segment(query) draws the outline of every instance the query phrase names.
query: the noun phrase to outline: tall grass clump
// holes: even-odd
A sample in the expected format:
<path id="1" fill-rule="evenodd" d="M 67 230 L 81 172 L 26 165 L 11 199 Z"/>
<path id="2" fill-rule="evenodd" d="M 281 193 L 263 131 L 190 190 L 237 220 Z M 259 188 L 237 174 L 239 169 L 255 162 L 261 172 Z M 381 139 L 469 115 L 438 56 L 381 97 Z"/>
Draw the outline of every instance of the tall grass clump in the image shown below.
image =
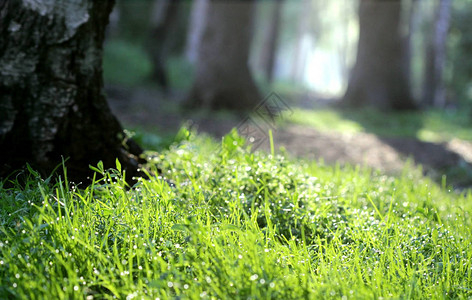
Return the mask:
<path id="1" fill-rule="evenodd" d="M 319 298 L 348 299 L 383 298 L 453 298 L 466 299 L 472 297 L 472 237 L 471 226 L 472 194 L 448 191 L 446 185 L 439 186 L 409 166 L 401 176 L 390 177 L 369 169 L 347 166 L 327 166 L 317 162 L 290 160 L 282 156 L 251 152 L 243 146 L 244 140 L 233 131 L 218 146 L 202 137 L 188 136 L 161 153 L 152 155 L 148 179 L 140 179 L 132 188 L 125 183 L 119 162 L 114 170 L 105 170 L 99 163 L 91 186 L 75 185 L 62 178 L 55 183 L 42 179 L 32 170 L 28 171 L 29 179 L 21 183 L 10 179 L 13 188 L 0 188 L 1 208 L 0 215 L 0 298 L 50 299 L 169 298 L 198 299 L 276 299 Z M 160 176 L 154 176 L 158 167 L 164 172 Z"/>

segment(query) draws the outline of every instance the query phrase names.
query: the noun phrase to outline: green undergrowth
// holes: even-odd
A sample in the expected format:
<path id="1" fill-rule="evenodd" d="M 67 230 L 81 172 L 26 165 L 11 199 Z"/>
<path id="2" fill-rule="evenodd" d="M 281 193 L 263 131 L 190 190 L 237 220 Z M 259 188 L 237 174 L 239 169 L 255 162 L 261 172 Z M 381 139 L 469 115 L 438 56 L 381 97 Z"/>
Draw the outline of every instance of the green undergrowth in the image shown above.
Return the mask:
<path id="1" fill-rule="evenodd" d="M 295 161 L 276 154 L 253 153 L 243 146 L 244 140 L 233 131 L 218 145 L 203 137 L 196 137 L 183 130 L 183 137 L 167 150 L 151 155 L 152 161 L 146 170 L 152 173 L 158 166 L 164 173 L 160 176 L 141 179 L 131 188 L 123 181 L 120 163 L 114 170 L 105 170 L 99 163 L 91 186 L 75 186 L 64 179 L 55 184 L 29 170 L 29 180 L 12 188 L 0 188 L 1 207 L 0 216 L 0 298 L 49 299 L 134 299 L 304 299 L 308 298 L 356 299 L 389 298 L 434 299 L 451 298 L 466 299 L 472 297 L 472 194 L 452 192 L 422 176 L 420 171 L 409 167 L 398 177 L 390 177 L 369 169 L 347 166 L 328 166 L 312 161 Z"/>

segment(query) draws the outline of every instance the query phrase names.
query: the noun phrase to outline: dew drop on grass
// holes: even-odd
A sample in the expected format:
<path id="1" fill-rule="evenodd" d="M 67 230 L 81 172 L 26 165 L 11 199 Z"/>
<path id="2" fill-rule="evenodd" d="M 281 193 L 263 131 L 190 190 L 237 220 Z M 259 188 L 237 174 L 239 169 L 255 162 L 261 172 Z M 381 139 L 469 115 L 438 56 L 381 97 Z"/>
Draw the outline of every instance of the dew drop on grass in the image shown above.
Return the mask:
<path id="1" fill-rule="evenodd" d="M 250 276 L 250 280 L 253 281 L 258 279 L 258 274 L 253 274 L 255 275 Z"/>

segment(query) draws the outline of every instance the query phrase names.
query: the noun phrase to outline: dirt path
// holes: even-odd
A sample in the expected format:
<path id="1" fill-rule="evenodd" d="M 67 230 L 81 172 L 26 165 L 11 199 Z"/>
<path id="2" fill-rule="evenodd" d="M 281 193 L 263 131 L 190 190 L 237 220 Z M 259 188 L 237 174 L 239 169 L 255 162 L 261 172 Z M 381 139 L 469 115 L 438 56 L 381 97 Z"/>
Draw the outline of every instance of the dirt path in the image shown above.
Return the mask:
<path id="1" fill-rule="evenodd" d="M 283 147 L 292 155 L 305 158 L 322 159 L 329 164 L 334 162 L 366 165 L 392 174 L 401 171 L 409 156 L 417 163 L 421 164 L 429 175 L 439 178 L 441 174 L 449 172 L 456 169 L 465 174 L 463 179 L 460 175 L 454 180 L 457 186 L 472 186 L 472 143 L 460 140 L 453 140 L 446 143 L 430 143 L 408 138 L 387 138 L 365 133 L 350 134 L 337 132 L 321 132 L 306 126 L 294 125 L 287 125 L 282 128 L 274 128 L 274 142 L 276 147 Z M 191 120 L 199 132 L 205 132 L 217 138 L 221 138 L 233 128 L 241 124 L 242 117 L 214 115 L 200 112 L 183 115 L 177 110 L 177 102 L 164 102 L 162 95 L 155 91 L 143 89 L 131 91 L 113 89 L 108 91 L 111 106 L 113 111 L 123 123 L 132 126 L 142 126 L 146 128 L 155 128 L 161 132 L 175 132 L 186 120 Z M 269 150 L 269 144 L 267 139 L 259 146 L 263 149 Z"/>

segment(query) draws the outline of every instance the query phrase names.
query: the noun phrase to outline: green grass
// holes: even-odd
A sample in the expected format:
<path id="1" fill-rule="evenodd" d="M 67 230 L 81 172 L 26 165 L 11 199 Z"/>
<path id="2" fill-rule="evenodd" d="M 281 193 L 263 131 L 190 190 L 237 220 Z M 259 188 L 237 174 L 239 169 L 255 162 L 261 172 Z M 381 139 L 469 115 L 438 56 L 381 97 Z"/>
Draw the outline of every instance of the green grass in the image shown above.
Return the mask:
<path id="1" fill-rule="evenodd" d="M 169 182 L 160 177 L 142 180 L 129 189 L 123 181 L 119 163 L 116 170 L 105 170 L 99 165 L 92 186 L 79 188 L 64 180 L 54 184 L 31 171 L 29 180 L 12 188 L 0 188 L 0 298 L 49 299 L 81 299 L 91 296 L 95 299 L 119 298 L 237 299 L 371 299 L 375 298 L 416 299 L 472 298 L 472 193 L 454 193 L 422 176 L 420 171 L 409 167 L 399 177 L 390 177 L 372 170 L 355 167 L 328 166 L 310 161 L 292 161 L 282 156 L 248 152 L 242 145 L 244 141 L 233 132 L 216 145 L 204 137 L 195 137 L 182 130 L 179 142 L 154 156 L 151 168 L 160 167 Z"/>
<path id="2" fill-rule="evenodd" d="M 312 127 L 321 131 L 332 131 L 350 133 L 356 133 L 364 131 L 362 125 L 354 121 L 349 120 L 344 117 L 340 112 L 332 109 L 307 110 L 298 108 L 293 110 L 293 114 L 287 116 L 287 121 L 297 124 L 306 125 Z"/>
<path id="3" fill-rule="evenodd" d="M 431 142 L 442 142 L 457 138 L 465 140 L 472 141 L 472 122 L 467 112 L 454 112 L 433 110 L 425 111 L 420 113 L 416 112 L 383 113 L 376 110 L 368 109 L 359 109 L 343 110 L 331 108 L 321 108 L 323 109 L 311 110 L 294 109 L 294 114 L 287 116 L 287 121 L 298 124 L 307 125 L 319 130 L 355 133 L 362 132 L 367 132 L 382 136 L 409 137 Z"/>

